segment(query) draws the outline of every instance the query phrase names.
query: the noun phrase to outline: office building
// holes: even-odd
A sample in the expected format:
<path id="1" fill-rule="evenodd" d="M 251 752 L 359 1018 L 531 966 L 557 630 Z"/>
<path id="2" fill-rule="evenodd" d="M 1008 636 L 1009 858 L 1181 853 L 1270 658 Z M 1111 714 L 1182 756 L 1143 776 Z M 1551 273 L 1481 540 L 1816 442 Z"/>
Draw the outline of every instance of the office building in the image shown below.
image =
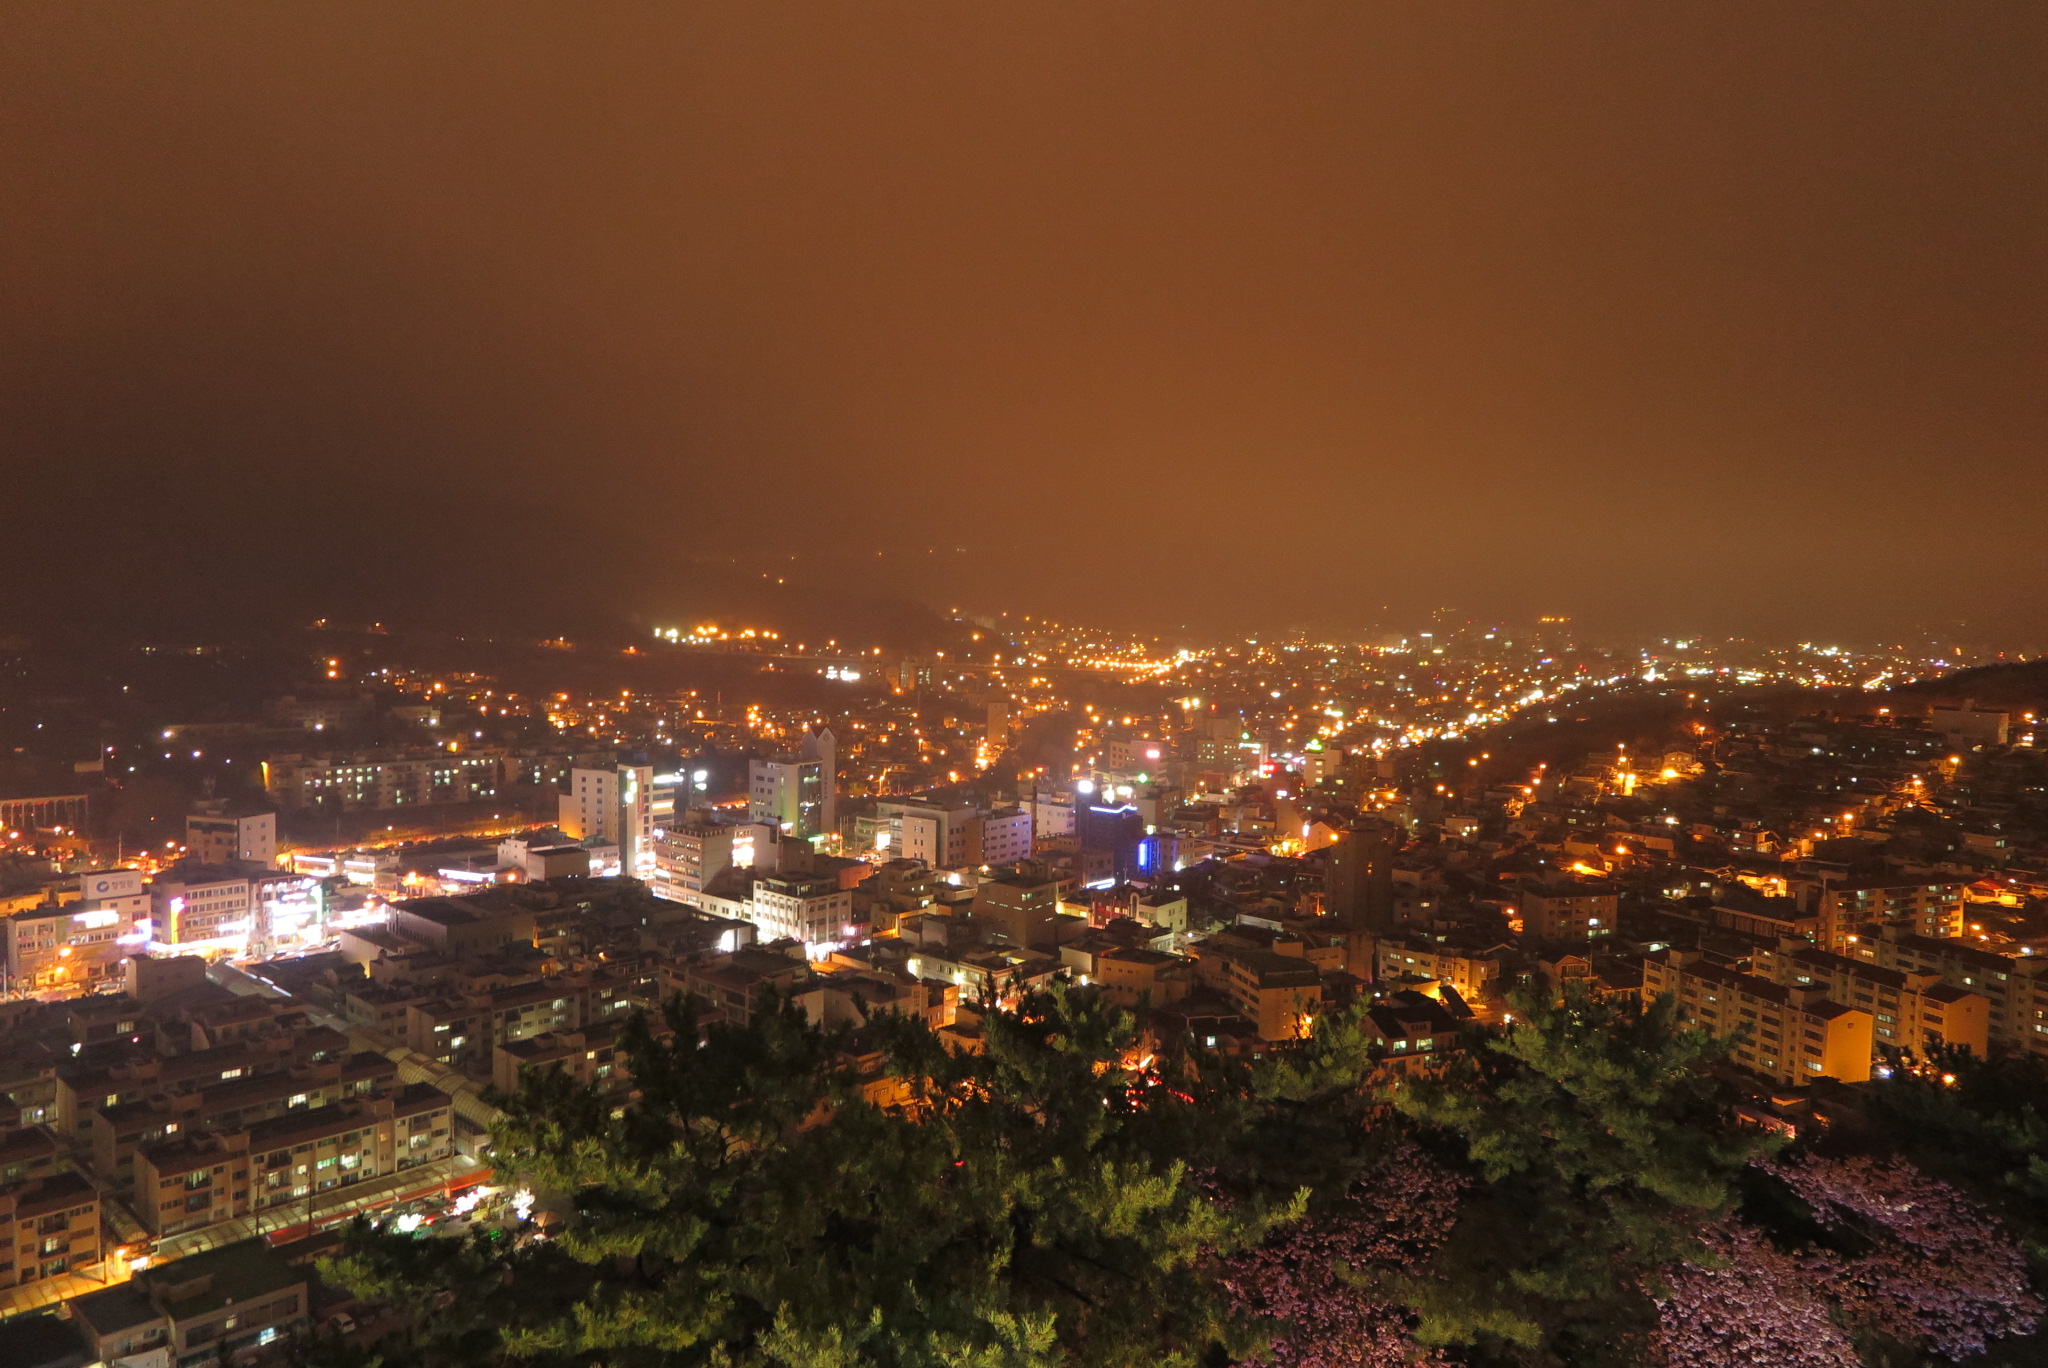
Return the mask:
<path id="1" fill-rule="evenodd" d="M 761 940 L 792 939 L 802 943 L 808 948 L 835 945 L 856 936 L 852 892 L 841 887 L 835 878 L 807 876 L 771 877 L 755 879 L 752 891 L 753 914 L 751 919 Z"/>
<path id="2" fill-rule="evenodd" d="M 146 927 L 151 900 L 138 870 L 93 871 L 79 877 L 80 897 L 72 902 L 50 902 L 0 918 L 0 987 L 13 994 L 89 992 L 120 975 L 123 957 L 141 947 L 140 925 Z"/>

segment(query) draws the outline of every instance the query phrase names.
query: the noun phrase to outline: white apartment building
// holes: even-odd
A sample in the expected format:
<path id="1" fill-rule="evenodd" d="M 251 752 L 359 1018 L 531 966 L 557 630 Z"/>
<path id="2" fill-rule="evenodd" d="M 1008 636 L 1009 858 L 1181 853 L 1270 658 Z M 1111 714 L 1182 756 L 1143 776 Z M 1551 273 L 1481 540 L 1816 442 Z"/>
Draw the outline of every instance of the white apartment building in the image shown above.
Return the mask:
<path id="1" fill-rule="evenodd" d="M 285 810 L 319 809 L 349 811 L 472 801 L 497 795 L 503 769 L 503 757 L 496 754 L 435 753 L 416 755 L 331 754 L 274 756 L 262 764 L 263 783 L 271 800 Z"/>
<path id="2" fill-rule="evenodd" d="M 649 766 L 622 766 L 615 769 L 576 768 L 571 771 L 568 792 L 559 796 L 559 826 L 566 835 L 580 842 L 608 842 L 618 845 L 621 872 L 649 881 L 655 873 L 653 806 L 653 769 Z"/>

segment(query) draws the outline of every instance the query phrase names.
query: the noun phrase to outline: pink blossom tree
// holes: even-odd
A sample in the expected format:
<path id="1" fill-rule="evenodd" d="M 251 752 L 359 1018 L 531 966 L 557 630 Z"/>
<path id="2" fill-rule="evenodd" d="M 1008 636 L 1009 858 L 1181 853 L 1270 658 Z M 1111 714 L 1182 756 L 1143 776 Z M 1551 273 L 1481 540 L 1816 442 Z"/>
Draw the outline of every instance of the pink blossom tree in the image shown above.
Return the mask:
<path id="1" fill-rule="evenodd" d="M 1859 1361 L 1848 1335 L 1830 1317 L 1828 1305 L 1798 1262 L 1776 1249 L 1755 1230 L 1732 1220 L 1707 1236 L 1713 1262 L 1685 1263 L 1666 1274 L 1667 1290 L 1654 1296 L 1659 1317 L 1655 1343 L 1671 1368 L 1856 1368 Z"/>
<path id="2" fill-rule="evenodd" d="M 1860 1245 L 1843 1254 L 1814 1250 L 1799 1260 L 1814 1286 L 1837 1303 L 1845 1317 L 1956 1361 L 1982 1352 L 1993 1339 L 2031 1333 L 2039 1324 L 2044 1304 L 2031 1287 L 2024 1253 L 1988 1210 L 1948 1184 L 1929 1177 L 1904 1160 L 1810 1156 L 1766 1166 L 1811 1208 L 1818 1223 Z"/>
<path id="3" fill-rule="evenodd" d="M 1263 1359 L 1279 1368 L 1392 1368 L 1441 1361 L 1440 1355 L 1419 1351 L 1411 1337 L 1409 1313 L 1375 1286 L 1376 1276 L 1415 1270 L 1433 1253 L 1454 1221 L 1464 1182 L 1410 1146 L 1402 1146 L 1371 1169 L 1341 1206 L 1286 1227 L 1262 1244 L 1232 1257 L 1223 1271 L 1222 1286 L 1232 1309 L 1270 1333 Z"/>

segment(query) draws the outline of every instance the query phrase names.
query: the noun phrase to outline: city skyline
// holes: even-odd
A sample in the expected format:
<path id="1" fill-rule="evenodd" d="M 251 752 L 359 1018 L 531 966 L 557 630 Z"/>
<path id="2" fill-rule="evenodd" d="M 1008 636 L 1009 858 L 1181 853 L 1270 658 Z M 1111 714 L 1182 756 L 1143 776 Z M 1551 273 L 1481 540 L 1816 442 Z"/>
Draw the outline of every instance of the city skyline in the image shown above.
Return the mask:
<path id="1" fill-rule="evenodd" d="M 0 9 L 0 1363 L 0 1368 L 1857 1368 L 2048 1363 L 2048 289 L 2048 8 L 1997 0 L 1974 6 L 1177 0 L 564 5 L 545 0 L 100 5 L 34 0 Z"/>

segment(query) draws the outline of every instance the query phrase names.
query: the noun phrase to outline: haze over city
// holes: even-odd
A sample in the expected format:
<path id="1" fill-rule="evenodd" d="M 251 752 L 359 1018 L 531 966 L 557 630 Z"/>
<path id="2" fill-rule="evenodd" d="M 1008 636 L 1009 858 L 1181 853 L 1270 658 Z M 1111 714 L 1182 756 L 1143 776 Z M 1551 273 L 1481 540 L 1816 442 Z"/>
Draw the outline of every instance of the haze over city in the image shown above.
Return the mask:
<path id="1" fill-rule="evenodd" d="M 2038 639 L 2044 409 L 2044 15 L 2031 6 L 1822 8 L 1468 7 L 1157 5 L 689 9 L 449 4 L 384 13 L 243 7 L 12 6 L 0 21 L 0 158 L 13 209 L 0 224 L 0 450 L 16 520 L 0 549 L 14 581 L 68 559 L 69 601 L 100 612 L 148 601 L 185 609 L 214 575 L 249 576 L 237 597 L 295 614 L 404 615 L 432 595 L 474 607 L 513 587 L 648 619 L 692 610 L 710 572 L 1163 630 L 1360 632 L 1450 605 L 1479 620 L 1565 613 L 1612 630 L 1890 638 L 1908 629 Z"/>

